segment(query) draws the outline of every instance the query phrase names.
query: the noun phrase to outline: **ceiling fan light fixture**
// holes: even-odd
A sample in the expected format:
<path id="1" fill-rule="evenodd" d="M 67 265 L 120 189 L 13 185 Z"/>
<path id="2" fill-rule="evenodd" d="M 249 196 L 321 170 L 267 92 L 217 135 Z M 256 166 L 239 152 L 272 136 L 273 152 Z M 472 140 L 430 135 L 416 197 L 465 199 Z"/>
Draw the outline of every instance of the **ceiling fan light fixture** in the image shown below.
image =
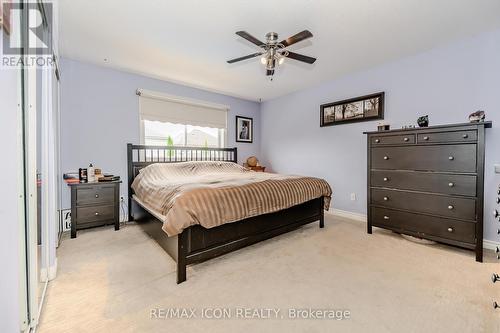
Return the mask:
<path id="1" fill-rule="evenodd" d="M 257 52 L 249 55 L 233 59 L 226 61 L 230 64 L 260 56 L 260 61 L 266 68 L 266 75 L 272 77 L 277 66 L 281 65 L 285 62 L 285 58 L 289 58 L 310 64 L 313 64 L 316 60 L 316 58 L 311 57 L 289 51 L 285 48 L 304 40 L 313 37 L 312 33 L 308 30 L 304 30 L 280 42 L 279 41 L 277 33 L 271 32 L 266 35 L 266 43 L 261 42 L 261 41 L 248 33 L 244 31 L 237 31 L 236 34 L 262 49 L 261 52 Z"/>
<path id="2" fill-rule="evenodd" d="M 274 69 L 276 65 L 276 60 L 274 58 L 270 57 L 268 59 L 267 57 L 266 69 L 270 70 L 274 70 Z"/>

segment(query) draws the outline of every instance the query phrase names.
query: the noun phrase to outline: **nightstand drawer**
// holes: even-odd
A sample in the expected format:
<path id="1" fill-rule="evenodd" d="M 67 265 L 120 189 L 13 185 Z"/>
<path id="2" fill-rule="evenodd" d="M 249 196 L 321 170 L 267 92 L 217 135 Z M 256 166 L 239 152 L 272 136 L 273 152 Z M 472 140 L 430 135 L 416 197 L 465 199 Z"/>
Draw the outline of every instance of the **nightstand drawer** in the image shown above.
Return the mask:
<path id="1" fill-rule="evenodd" d="M 77 216 L 77 224 L 99 221 L 112 220 L 115 218 L 115 205 L 107 205 L 105 206 L 79 207 L 78 206 L 76 210 Z"/>
<path id="2" fill-rule="evenodd" d="M 97 204 L 112 203 L 114 199 L 114 194 L 115 186 L 93 186 L 91 187 L 86 187 L 78 188 L 76 192 L 76 202 L 77 206 L 84 205 L 93 204 Z"/>

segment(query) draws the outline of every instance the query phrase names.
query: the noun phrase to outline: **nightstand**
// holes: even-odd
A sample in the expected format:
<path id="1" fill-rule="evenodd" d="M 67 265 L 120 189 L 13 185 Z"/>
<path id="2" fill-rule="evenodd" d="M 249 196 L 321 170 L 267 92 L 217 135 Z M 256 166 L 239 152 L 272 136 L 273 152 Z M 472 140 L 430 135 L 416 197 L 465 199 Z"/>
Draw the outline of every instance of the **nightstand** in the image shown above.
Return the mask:
<path id="1" fill-rule="evenodd" d="M 120 213 L 119 209 L 120 197 L 120 185 L 121 181 L 114 181 L 112 182 L 78 183 L 68 184 L 71 189 L 71 238 L 76 238 L 77 230 L 110 224 L 114 224 L 115 230 L 119 230 L 119 223 Z"/>

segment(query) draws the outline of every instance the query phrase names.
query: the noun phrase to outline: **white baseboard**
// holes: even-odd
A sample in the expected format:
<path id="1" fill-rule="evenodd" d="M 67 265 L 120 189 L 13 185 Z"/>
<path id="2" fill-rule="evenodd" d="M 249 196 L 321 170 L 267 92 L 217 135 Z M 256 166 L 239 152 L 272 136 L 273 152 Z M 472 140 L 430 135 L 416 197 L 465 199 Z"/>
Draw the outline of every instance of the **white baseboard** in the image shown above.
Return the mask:
<path id="1" fill-rule="evenodd" d="M 327 214 L 340 217 L 347 218 L 360 222 L 362 222 L 366 223 L 367 221 L 367 216 L 363 214 L 348 211 L 332 208 L 329 209 L 331 210 L 324 212 Z M 500 248 L 500 242 L 491 241 L 487 239 L 483 240 L 483 247 L 484 249 L 495 250 L 497 246 Z"/>
<path id="2" fill-rule="evenodd" d="M 486 249 L 495 250 L 497 246 L 500 248 L 500 242 L 498 242 L 487 240 L 483 240 L 483 248 Z"/>
<path id="3" fill-rule="evenodd" d="M 330 214 L 336 216 L 347 218 L 361 222 L 367 223 L 367 216 L 364 214 L 347 211 L 334 208 L 329 208 L 331 209 L 325 213 Z"/>
<path id="4" fill-rule="evenodd" d="M 46 282 L 48 278 L 48 272 L 47 268 L 41 268 L 40 270 L 39 281 L 42 282 Z"/>
<path id="5" fill-rule="evenodd" d="M 49 267 L 48 272 L 48 280 L 50 281 L 56 278 L 57 274 L 57 270 L 58 264 L 57 258 L 56 257 L 53 265 Z"/>
<path id="6" fill-rule="evenodd" d="M 57 275 L 57 258 L 56 258 L 54 263 L 55 264 L 47 268 L 42 268 L 40 271 L 40 282 L 44 282 L 54 280 Z"/>

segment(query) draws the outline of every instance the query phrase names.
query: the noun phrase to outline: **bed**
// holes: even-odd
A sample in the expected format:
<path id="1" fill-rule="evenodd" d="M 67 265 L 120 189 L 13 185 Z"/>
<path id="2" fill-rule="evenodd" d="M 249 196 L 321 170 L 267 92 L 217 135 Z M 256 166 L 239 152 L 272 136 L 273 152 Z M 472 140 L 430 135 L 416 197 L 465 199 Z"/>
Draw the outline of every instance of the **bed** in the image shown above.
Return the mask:
<path id="1" fill-rule="evenodd" d="M 308 223 L 319 221 L 320 228 L 324 228 L 324 209 L 329 207 L 331 190 L 327 182 L 318 178 L 281 175 L 249 171 L 237 164 L 237 148 L 165 147 L 127 144 L 128 167 L 129 217 L 138 223 L 147 234 L 154 239 L 177 262 L 177 283 L 185 282 L 186 278 L 186 266 L 222 255 L 269 238 L 288 232 Z"/>

